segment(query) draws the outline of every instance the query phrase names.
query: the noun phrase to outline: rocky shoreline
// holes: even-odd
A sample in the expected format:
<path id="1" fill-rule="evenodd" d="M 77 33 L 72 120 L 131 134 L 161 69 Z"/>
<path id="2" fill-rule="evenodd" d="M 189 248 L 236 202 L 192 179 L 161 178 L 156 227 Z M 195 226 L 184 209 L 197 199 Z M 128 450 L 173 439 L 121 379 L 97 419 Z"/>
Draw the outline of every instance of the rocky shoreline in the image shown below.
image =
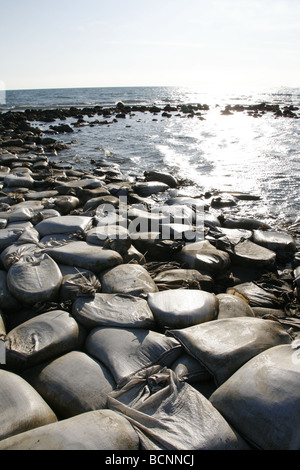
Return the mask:
<path id="1" fill-rule="evenodd" d="M 252 194 L 181 196 L 182 183 L 172 175 L 153 170 L 129 182 L 117 168 L 104 164 L 89 171 L 74 170 L 68 162 L 54 163 L 47 156 L 64 150 L 64 144 L 54 137 L 61 133 L 73 133 L 73 127 L 107 124 L 134 112 L 166 113 L 167 117 L 179 112 L 183 116 L 203 119 L 208 105 L 155 107 L 127 106 L 119 102 L 115 108 L 63 109 L 0 113 L 0 232 L 1 286 L 0 309 L 0 394 L 1 412 L 0 449 L 197 450 L 236 449 L 299 450 L 300 438 L 297 425 L 300 409 L 298 386 L 300 363 L 298 356 L 300 323 L 299 296 L 300 254 L 298 238 L 285 230 L 277 230 L 260 220 L 230 215 L 230 207 L 260 199 Z M 269 111 L 277 117 L 298 117 L 296 108 L 263 105 L 227 107 L 221 113 L 245 111 L 257 117 Z M 67 117 L 77 118 L 72 127 L 68 124 L 50 125 L 48 137 L 32 123 L 61 121 Z M 85 122 L 85 115 L 90 118 L 101 115 L 104 121 Z"/>

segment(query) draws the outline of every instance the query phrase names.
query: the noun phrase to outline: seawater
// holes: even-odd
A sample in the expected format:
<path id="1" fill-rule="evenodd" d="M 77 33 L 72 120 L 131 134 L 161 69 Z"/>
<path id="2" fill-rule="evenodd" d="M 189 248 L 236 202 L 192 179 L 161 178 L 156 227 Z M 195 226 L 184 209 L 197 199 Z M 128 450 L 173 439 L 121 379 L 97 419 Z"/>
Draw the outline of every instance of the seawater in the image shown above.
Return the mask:
<path id="1" fill-rule="evenodd" d="M 299 182 L 300 174 L 300 119 L 276 117 L 270 112 L 256 119 L 245 112 L 236 112 L 232 115 L 222 115 L 221 110 L 228 104 L 257 104 L 262 103 L 300 106 L 300 89 L 285 88 L 269 90 L 237 90 L 226 92 L 215 90 L 210 91 L 171 87 L 118 87 L 112 88 L 91 88 L 6 91 L 6 104 L 0 107 L 2 112 L 32 108 L 52 108 L 102 106 L 114 106 L 119 100 L 128 105 L 139 104 L 164 106 L 168 104 L 207 104 L 210 110 L 202 112 L 201 119 L 178 116 L 173 112 L 171 118 L 162 117 L 161 113 L 134 113 L 112 124 L 90 126 L 90 122 L 98 118 L 83 116 L 88 125 L 74 129 L 74 134 L 56 136 L 69 145 L 69 149 L 49 158 L 59 161 L 71 162 L 74 168 L 91 169 L 91 160 L 119 165 L 122 172 L 130 181 L 151 169 L 170 172 L 191 182 L 181 190 L 179 194 L 196 196 L 208 191 L 228 193 L 244 192 L 260 196 L 260 201 L 239 203 L 234 210 L 238 214 L 262 219 L 274 226 L 288 225 L 297 222 L 300 206 Z M 45 131 L 50 124 L 38 123 Z M 67 122 L 75 123 L 71 117 Z"/>

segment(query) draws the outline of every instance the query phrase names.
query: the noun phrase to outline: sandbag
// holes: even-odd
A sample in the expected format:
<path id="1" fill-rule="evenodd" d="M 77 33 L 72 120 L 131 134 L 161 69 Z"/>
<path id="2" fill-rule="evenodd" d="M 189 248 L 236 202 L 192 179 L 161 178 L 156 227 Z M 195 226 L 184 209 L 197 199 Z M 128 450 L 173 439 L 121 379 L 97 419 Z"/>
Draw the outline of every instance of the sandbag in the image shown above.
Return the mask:
<path id="1" fill-rule="evenodd" d="M 234 295 L 226 294 L 217 294 L 217 298 L 219 302 L 218 319 L 237 317 L 241 317 L 245 316 L 254 317 L 255 315 L 252 309 L 248 303 L 243 299 Z"/>
<path id="2" fill-rule="evenodd" d="M 184 268 L 196 269 L 203 272 L 214 275 L 227 269 L 230 264 L 230 259 L 229 254 L 223 251 L 216 249 L 209 241 L 205 240 L 206 241 L 197 242 L 186 245 L 176 256 L 176 260 L 178 260 Z"/>
<path id="3" fill-rule="evenodd" d="M 21 306 L 20 302 L 11 294 L 7 286 L 7 272 L 3 270 L 0 270 L 0 309 L 4 311 L 5 312 L 10 312 L 8 313 L 14 312 L 14 311 L 19 309 Z"/>
<path id="4" fill-rule="evenodd" d="M 5 342 L 7 361 L 8 366 L 12 368 L 27 368 L 33 365 L 41 363 L 66 353 L 79 347 L 84 339 L 83 333 L 76 321 L 69 313 L 61 310 L 54 310 L 37 316 L 27 321 L 16 327 L 7 334 Z"/>
<path id="5" fill-rule="evenodd" d="M 168 366 L 174 362 L 181 353 L 182 349 L 179 340 L 151 330 L 143 329 L 98 327 L 91 331 L 86 340 L 85 349 L 88 354 L 105 364 L 113 376 L 117 384 L 125 382 L 129 376 L 138 371 L 155 364 L 159 364 L 163 366 Z"/>
<path id="6" fill-rule="evenodd" d="M 213 281 L 212 277 L 207 275 L 201 274 L 198 270 L 190 269 L 170 269 L 157 274 L 154 278 L 154 281 L 160 290 L 173 289 L 184 288 L 182 287 L 191 288 L 200 288 L 198 289 L 211 292 L 213 289 Z"/>
<path id="7" fill-rule="evenodd" d="M 233 263 L 243 266 L 266 268 L 271 269 L 275 267 L 276 259 L 276 253 L 262 246 L 256 244 L 249 240 L 246 240 L 241 242 L 234 246 L 233 251 L 231 258 Z"/>
<path id="8" fill-rule="evenodd" d="M 281 232 L 273 231 L 253 230 L 253 240 L 254 242 L 271 250 L 277 252 L 285 251 L 293 254 L 296 250 L 296 245 L 294 237 L 287 233 Z"/>
<path id="9" fill-rule="evenodd" d="M 185 381 L 189 383 L 196 383 L 206 381 L 212 379 L 212 375 L 208 371 L 201 363 L 189 354 L 183 352 L 179 357 L 169 368 L 174 371 L 177 376 L 181 381 Z"/>
<path id="10" fill-rule="evenodd" d="M 142 450 L 244 450 L 249 448 L 245 442 L 203 395 L 186 382 L 180 382 L 172 370 L 155 366 L 142 371 L 135 375 L 131 379 L 124 387 L 109 394 L 108 401 L 109 408 L 120 413 L 129 420 L 139 436 Z"/>
<path id="11" fill-rule="evenodd" d="M 270 225 L 269 225 L 264 222 L 257 219 L 250 218 L 244 217 L 229 217 L 224 220 L 222 225 L 226 228 L 232 228 L 249 230 L 262 229 L 271 229 Z"/>
<path id="12" fill-rule="evenodd" d="M 23 228 L 6 228 L 0 230 L 0 252 L 1 252 L 6 248 L 11 245 L 11 244 L 16 242 L 24 230 Z"/>
<path id="13" fill-rule="evenodd" d="M 5 337 L 6 333 L 6 328 L 5 324 L 1 310 L 0 311 L 0 339 L 3 339 Z"/>
<path id="14" fill-rule="evenodd" d="M 210 400 L 214 407 L 250 442 L 257 448 L 265 450 L 300 450 L 300 431 L 299 427 L 300 409 L 299 389 L 300 371 L 299 350 L 296 343 L 276 346 L 263 352 L 252 359 L 243 366 L 212 394 Z"/>
<path id="15" fill-rule="evenodd" d="M 147 197 L 153 194 L 156 194 L 160 192 L 164 192 L 170 188 L 167 184 L 157 181 L 152 181 L 148 182 L 137 182 L 133 188 L 136 193 L 140 196 L 145 197 Z"/>
<path id="16" fill-rule="evenodd" d="M 42 221 L 35 226 L 36 230 L 39 232 L 40 236 L 45 236 L 51 234 L 70 233 L 74 233 L 78 232 L 82 233 L 90 227 L 92 223 L 92 218 L 84 216 L 77 216 L 65 215 L 63 216 L 48 218 Z"/>
<path id="17" fill-rule="evenodd" d="M 278 297 L 271 292 L 266 290 L 254 282 L 246 282 L 227 289 L 226 293 L 229 294 L 243 297 L 248 302 L 251 307 L 278 308 L 280 309 L 284 304 L 284 299 Z"/>
<path id="18" fill-rule="evenodd" d="M 116 385 L 108 369 L 103 365 L 83 352 L 77 351 L 72 351 L 48 363 L 36 366 L 26 371 L 23 376 L 38 392 L 50 406 L 60 419 L 65 419 L 86 412 L 106 408 L 107 395 L 114 389 Z"/>
<path id="19" fill-rule="evenodd" d="M 93 297 L 97 292 L 101 292 L 101 283 L 93 272 L 88 273 L 84 273 L 78 272 L 73 274 L 68 274 L 63 276 L 62 283 L 60 288 L 59 297 L 60 301 L 76 301 L 78 297 L 83 296 Z"/>
<path id="20" fill-rule="evenodd" d="M 218 312 L 218 300 L 215 295 L 204 291 L 188 289 L 177 289 L 148 294 L 148 304 L 153 313 L 157 323 L 163 327 L 172 328 L 183 328 L 215 319 Z"/>
<path id="21" fill-rule="evenodd" d="M 20 246 L 17 242 L 12 244 L 3 250 L 0 256 L 0 258 L 4 268 L 8 271 L 11 265 L 17 261 L 18 261 L 24 256 L 34 256 L 39 250 L 36 244 L 32 243 L 25 243 Z"/>
<path id="22" fill-rule="evenodd" d="M 74 266 L 87 269 L 96 274 L 120 264 L 123 262 L 121 255 L 115 251 L 103 248 L 95 245 L 91 245 L 83 241 L 74 241 L 62 246 L 46 248 L 46 251 L 57 263 Z"/>
<path id="23" fill-rule="evenodd" d="M 125 265 L 119 265 L 103 273 L 101 273 L 99 277 L 102 285 L 102 289 L 104 293 L 119 293 L 145 297 L 151 292 L 157 292 L 158 288 L 145 268 L 142 266 L 134 264 L 129 264 Z"/>
<path id="24" fill-rule="evenodd" d="M 132 328 L 149 328 L 154 327 L 155 323 L 153 314 L 148 305 L 147 300 L 137 297 L 124 294 L 117 294 L 97 293 L 92 297 L 79 297 L 73 304 L 72 314 L 77 321 L 89 329 L 99 326 L 106 326 Z"/>
<path id="25" fill-rule="evenodd" d="M 12 372 L 0 369 L 0 407 L 1 411 L 0 416 L 0 441 L 34 428 L 58 421 L 57 417 L 47 404 L 31 385 L 18 375 Z"/>
<path id="26" fill-rule="evenodd" d="M 221 319 L 179 330 L 172 330 L 167 332 L 167 335 L 171 335 L 181 342 L 186 351 L 203 364 L 214 377 L 216 384 L 220 385 L 224 382 L 246 362 L 263 351 L 271 347 L 281 344 L 287 344 L 291 343 L 291 337 L 286 331 L 278 322 L 251 317 L 238 317 Z"/>
<path id="27" fill-rule="evenodd" d="M 38 302 L 48 301 L 52 301 L 56 299 L 62 280 L 62 275 L 56 263 L 46 254 L 42 254 L 29 257 L 25 256 L 10 266 L 7 277 L 7 285 L 10 292 L 21 302 L 29 305 L 33 305 Z"/>
<path id="28" fill-rule="evenodd" d="M 3 182 L 6 187 L 11 188 L 32 188 L 34 183 L 34 180 L 29 173 L 24 173 L 23 175 L 20 171 L 19 174 L 12 174 L 12 173 L 5 176 Z"/>
<path id="29" fill-rule="evenodd" d="M 89 412 L 26 432 L 19 435 L 0 442 L 0 450 L 92 450 L 115 451 L 121 450 L 130 451 L 135 451 L 139 450 L 139 438 L 128 420 L 119 414 L 110 410 L 97 410 Z"/>

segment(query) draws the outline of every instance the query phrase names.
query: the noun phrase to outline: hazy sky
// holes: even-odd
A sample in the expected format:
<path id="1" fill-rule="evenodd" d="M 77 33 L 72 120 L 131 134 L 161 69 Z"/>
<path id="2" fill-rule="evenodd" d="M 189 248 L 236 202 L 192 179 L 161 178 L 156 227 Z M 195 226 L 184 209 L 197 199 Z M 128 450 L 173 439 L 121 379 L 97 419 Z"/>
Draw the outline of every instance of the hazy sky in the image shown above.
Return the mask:
<path id="1" fill-rule="evenodd" d="M 0 81 L 6 89 L 79 87 L 102 86 L 219 86 L 223 85 L 300 86 L 300 0 L 85 0 L 0 0 Z"/>

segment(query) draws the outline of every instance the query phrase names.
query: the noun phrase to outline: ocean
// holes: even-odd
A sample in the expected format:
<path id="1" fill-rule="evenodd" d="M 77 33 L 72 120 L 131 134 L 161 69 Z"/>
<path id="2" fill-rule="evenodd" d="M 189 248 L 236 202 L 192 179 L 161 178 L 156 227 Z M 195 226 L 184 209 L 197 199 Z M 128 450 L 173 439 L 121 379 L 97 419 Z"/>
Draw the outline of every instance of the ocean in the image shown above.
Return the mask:
<path id="1" fill-rule="evenodd" d="M 69 145 L 68 149 L 53 155 L 49 155 L 50 160 L 71 162 L 74 169 L 92 169 L 91 161 L 109 163 L 113 166 L 117 165 L 128 180 L 134 180 L 136 176 L 142 177 L 144 172 L 153 169 L 170 173 L 187 181 L 187 185 L 180 189 L 180 194 L 198 196 L 207 192 L 232 194 L 239 192 L 260 196 L 260 201 L 241 201 L 232 211 L 238 215 L 249 216 L 261 219 L 275 227 L 287 227 L 292 224 L 300 228 L 300 193 L 299 189 L 300 169 L 300 119 L 288 117 L 277 117 L 270 111 L 255 117 L 246 111 L 235 111 L 231 114 L 222 114 L 225 106 L 265 104 L 300 107 L 300 88 L 284 88 L 268 90 L 236 90 L 228 92 L 215 90 L 210 91 L 171 87 L 116 87 L 111 88 L 83 88 L 32 90 L 6 90 L 5 104 L 0 105 L 0 112 L 23 110 L 29 108 L 64 108 L 74 106 L 80 108 L 96 106 L 112 107 L 119 101 L 129 105 L 155 105 L 163 108 L 167 105 L 197 104 L 208 105 L 208 109 L 193 117 L 172 111 L 172 117 L 164 117 L 162 113 L 134 112 L 112 124 L 102 125 L 90 125 L 97 117 L 84 116 L 85 126 L 74 128 L 73 134 L 60 135 L 56 137 Z M 45 131 L 51 124 L 37 123 Z M 74 125 L 74 119 L 68 118 L 67 123 Z M 300 109 L 295 113 L 300 117 Z"/>

